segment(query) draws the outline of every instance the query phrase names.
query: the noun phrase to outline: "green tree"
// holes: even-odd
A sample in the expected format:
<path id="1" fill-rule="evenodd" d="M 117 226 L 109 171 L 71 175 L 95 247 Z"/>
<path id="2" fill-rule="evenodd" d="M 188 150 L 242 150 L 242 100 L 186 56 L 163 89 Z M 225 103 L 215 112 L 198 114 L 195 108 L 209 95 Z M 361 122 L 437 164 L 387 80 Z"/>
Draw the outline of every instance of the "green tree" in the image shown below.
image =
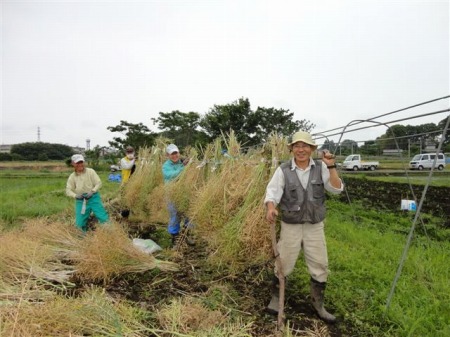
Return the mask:
<path id="1" fill-rule="evenodd" d="M 252 111 L 248 98 L 241 98 L 229 104 L 223 105 L 215 105 L 203 118 L 200 123 L 212 140 L 219 137 L 224 133 L 228 133 L 232 129 L 235 133 L 236 137 L 242 146 L 256 146 L 261 144 L 266 141 L 269 134 L 276 131 L 279 135 L 288 136 L 299 130 L 309 131 L 315 126 L 306 120 L 296 121 L 293 120 L 294 113 L 288 110 L 272 108 L 258 107 L 256 111 Z"/>
<path id="2" fill-rule="evenodd" d="M 102 151 L 102 148 L 98 145 L 91 150 L 89 150 L 85 151 L 85 157 L 90 166 L 96 170 L 100 169 L 99 168 Z"/>
<path id="3" fill-rule="evenodd" d="M 16 153 L 12 153 L 11 155 L 12 161 L 24 161 L 28 159 L 25 158 L 21 155 Z"/>
<path id="4" fill-rule="evenodd" d="M 433 142 L 437 143 L 437 139 L 440 134 L 438 131 L 443 129 L 445 121 L 446 120 L 439 122 L 444 124 L 437 125 L 433 123 L 427 123 L 419 125 L 403 125 L 397 124 L 390 127 L 386 132 L 386 133 L 377 138 L 381 147 L 381 150 L 388 149 L 396 149 L 396 141 L 398 142 L 399 148 L 406 151 L 412 147 L 417 145 L 419 148 L 419 152 L 424 148 L 427 143 Z"/>
<path id="5" fill-rule="evenodd" d="M 35 161 L 40 160 L 43 158 L 47 158 L 47 160 L 63 160 L 71 156 L 74 152 L 72 148 L 66 145 L 60 144 L 55 144 L 40 142 L 28 142 L 26 143 L 16 144 L 11 147 L 11 155 L 18 155 L 25 160 Z"/>
<path id="6" fill-rule="evenodd" d="M 273 107 L 270 108 L 258 107 L 255 112 L 251 114 L 249 118 L 252 119 L 251 125 L 256 125 L 256 129 L 255 134 L 252 138 L 252 145 L 261 144 L 267 141 L 267 137 L 273 132 L 276 132 L 278 135 L 286 137 L 290 136 L 297 131 L 301 130 L 309 132 L 316 126 L 310 122 L 304 119 L 299 121 L 294 119 L 294 113 L 284 109 L 277 109 Z"/>
<path id="7" fill-rule="evenodd" d="M 221 137 L 223 133 L 227 133 L 231 130 L 235 131 L 236 138 L 241 145 L 248 146 L 253 145 L 251 141 L 251 135 L 256 132 L 256 119 L 251 117 L 252 113 L 250 107 L 250 103 L 248 99 L 240 98 L 240 99 L 230 104 L 222 105 L 215 105 L 202 119 L 200 124 L 204 129 L 211 139 L 215 139 Z"/>
<path id="8" fill-rule="evenodd" d="M 378 144 L 376 141 L 370 140 L 372 141 L 365 141 L 363 145 L 359 147 L 359 152 L 363 155 L 370 155 L 374 156 L 379 154 L 381 152 Z"/>
<path id="9" fill-rule="evenodd" d="M 322 146 L 319 147 L 319 149 L 323 150 L 327 150 L 331 152 L 331 153 L 335 153 L 337 151 L 337 147 L 334 141 L 332 140 L 325 139 Z"/>
<path id="10" fill-rule="evenodd" d="M 133 146 L 137 150 L 141 147 L 149 147 L 154 145 L 157 134 L 150 131 L 147 126 L 142 123 L 135 124 L 125 121 L 121 120 L 119 125 L 106 127 L 109 131 L 121 133 L 125 137 L 113 137 L 113 140 L 108 142 L 112 147 L 122 152 L 126 146 Z"/>
<path id="11" fill-rule="evenodd" d="M 446 133 L 443 136 L 444 136 L 443 147 L 444 148 L 446 152 L 450 151 L 450 126 L 449 126 Z M 439 130 L 444 130 L 445 127 L 448 119 L 450 119 L 450 114 L 449 116 L 439 122 L 438 125 L 437 124 Z M 443 135 L 441 133 L 440 136 L 442 136 Z"/>
<path id="12" fill-rule="evenodd" d="M 12 157 L 10 153 L 0 153 L 0 161 L 12 161 Z"/>
<path id="13" fill-rule="evenodd" d="M 394 125 L 386 132 L 387 138 L 384 143 L 384 149 L 397 149 L 397 143 L 400 149 L 406 150 L 408 146 L 408 138 L 404 136 L 406 136 L 409 134 L 414 134 L 415 130 L 410 126 L 399 125 Z"/>
<path id="14" fill-rule="evenodd" d="M 353 154 L 354 153 L 358 153 L 358 145 L 356 141 L 347 139 L 345 140 L 343 140 L 340 145 L 340 153 L 343 155 Z"/>
<path id="15" fill-rule="evenodd" d="M 195 112 L 184 113 L 176 110 L 171 112 L 160 112 L 158 118 L 152 118 L 153 124 L 157 124 L 158 129 L 162 130 L 161 135 L 174 141 L 174 143 L 183 148 L 189 145 L 194 146 L 200 145 L 203 146 L 207 144 L 211 140 L 204 131 L 200 130 L 200 126 L 201 116 Z"/>
<path id="16" fill-rule="evenodd" d="M 48 161 L 48 157 L 46 153 L 42 153 L 38 155 L 38 160 L 41 161 Z"/>

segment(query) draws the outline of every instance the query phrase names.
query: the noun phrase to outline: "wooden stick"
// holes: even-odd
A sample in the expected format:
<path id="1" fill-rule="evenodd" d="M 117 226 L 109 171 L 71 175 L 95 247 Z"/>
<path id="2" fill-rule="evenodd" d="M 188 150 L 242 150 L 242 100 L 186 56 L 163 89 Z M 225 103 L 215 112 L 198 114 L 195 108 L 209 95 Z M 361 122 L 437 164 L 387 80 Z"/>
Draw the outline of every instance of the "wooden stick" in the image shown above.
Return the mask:
<path id="1" fill-rule="evenodd" d="M 275 258 L 275 262 L 279 281 L 279 304 L 278 319 L 277 323 L 279 332 L 284 330 L 284 318 L 285 284 L 285 278 L 282 271 L 282 266 L 280 257 L 278 251 L 277 247 L 275 221 L 271 225 L 271 236 L 273 249 Z"/>

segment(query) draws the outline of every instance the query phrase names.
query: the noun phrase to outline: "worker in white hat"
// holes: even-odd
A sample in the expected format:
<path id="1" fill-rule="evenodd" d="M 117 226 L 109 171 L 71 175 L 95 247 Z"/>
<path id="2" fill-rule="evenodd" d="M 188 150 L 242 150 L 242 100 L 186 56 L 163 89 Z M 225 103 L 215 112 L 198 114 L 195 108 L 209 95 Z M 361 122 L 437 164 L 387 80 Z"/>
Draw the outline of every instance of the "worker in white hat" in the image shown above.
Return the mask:
<path id="1" fill-rule="evenodd" d="M 102 203 L 100 195 L 98 191 L 101 187 L 102 183 L 98 175 L 93 168 L 85 168 L 85 162 L 84 157 L 80 154 L 76 154 L 71 157 L 71 161 L 74 171 L 69 177 L 66 186 L 66 195 L 75 199 L 75 204 L 76 226 L 84 232 L 86 232 L 88 225 L 87 225 L 90 214 L 93 213 L 100 223 L 104 223 L 108 222 L 109 218 L 108 214 Z"/>
<path id="2" fill-rule="evenodd" d="M 176 179 L 182 172 L 189 161 L 189 159 L 182 160 L 180 156 L 180 152 L 178 148 L 175 144 L 169 144 L 166 148 L 166 154 L 168 158 L 164 163 L 162 167 L 162 172 L 164 181 L 166 184 Z M 167 205 L 170 217 L 167 229 L 172 238 L 172 247 L 176 249 L 180 238 L 181 225 L 181 218 L 176 206 L 172 201 L 168 200 Z M 192 225 L 187 217 L 184 218 L 183 230 L 187 231 L 186 240 L 187 244 L 193 244 L 192 238 L 187 234 L 190 234 L 188 230 L 192 227 Z"/>
<path id="3" fill-rule="evenodd" d="M 324 231 L 325 207 L 325 191 L 335 194 L 341 193 L 344 187 L 337 171 L 334 157 L 328 151 L 324 151 L 323 157 L 319 160 L 312 160 L 312 154 L 317 148 L 317 146 L 309 133 L 301 131 L 295 133 L 288 145 L 293 157 L 287 162 L 282 164 L 277 168 L 266 189 L 265 203 L 267 210 L 266 217 L 269 223 L 274 224 L 278 216 L 278 207 L 281 211 L 281 224 L 280 237 L 277 243 L 277 248 L 281 265 L 281 272 L 275 268 L 275 276 L 272 291 L 272 298 L 267 308 L 269 312 L 278 313 L 279 307 L 278 287 L 280 277 L 286 277 L 292 273 L 301 250 L 303 249 L 305 261 L 311 278 L 311 298 L 312 304 L 319 317 L 326 322 L 333 322 L 337 319 L 324 308 L 324 295 L 328 274 L 328 258 Z"/>

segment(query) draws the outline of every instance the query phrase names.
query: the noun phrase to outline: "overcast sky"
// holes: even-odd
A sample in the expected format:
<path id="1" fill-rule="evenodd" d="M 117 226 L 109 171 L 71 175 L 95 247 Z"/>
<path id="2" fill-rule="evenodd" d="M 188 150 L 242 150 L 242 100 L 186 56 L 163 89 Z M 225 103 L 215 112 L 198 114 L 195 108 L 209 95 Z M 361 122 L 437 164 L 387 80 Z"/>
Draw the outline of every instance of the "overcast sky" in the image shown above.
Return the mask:
<path id="1" fill-rule="evenodd" d="M 105 146 L 117 134 L 107 130 L 107 126 L 116 126 L 123 120 L 147 125 L 152 131 L 158 131 L 151 121 L 159 112 L 192 111 L 204 114 L 216 104 L 229 104 L 242 97 L 249 98 L 253 111 L 259 106 L 287 109 L 295 113 L 295 120 L 306 119 L 317 125 L 313 132 L 320 132 L 345 125 L 353 120 L 366 119 L 421 102 L 448 95 L 450 91 L 449 52 L 449 1 L 367 1 L 361 0 L 339 1 L 192 0 L 128 1 L 32 1 L 1 0 L 1 145 L 37 141 L 40 128 L 40 141 L 85 147 L 88 138 L 92 149 L 96 145 Z M 449 99 L 380 120 L 385 122 L 449 107 Z M 343 139 L 365 140 L 373 139 L 386 131 L 385 126 L 343 135 Z M 448 116 L 449 112 L 408 121 L 401 124 L 437 123 Z"/>

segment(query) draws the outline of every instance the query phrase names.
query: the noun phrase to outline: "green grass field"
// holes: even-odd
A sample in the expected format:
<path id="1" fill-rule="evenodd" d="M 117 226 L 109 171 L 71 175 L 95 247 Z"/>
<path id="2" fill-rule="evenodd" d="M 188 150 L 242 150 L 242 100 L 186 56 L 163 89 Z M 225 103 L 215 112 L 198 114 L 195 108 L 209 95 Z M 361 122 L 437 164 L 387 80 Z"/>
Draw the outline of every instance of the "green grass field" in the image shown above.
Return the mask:
<path id="1" fill-rule="evenodd" d="M 72 171 L 70 169 L 64 172 L 43 170 L 16 170 L 11 169 L 0 171 L 0 188 L 2 193 L 0 195 L 0 220 L 3 228 L 11 228 L 20 224 L 20 219 L 47 216 L 54 216 L 62 212 L 71 213 L 73 209 L 73 200 L 65 195 L 65 187 L 67 179 Z M 98 172 L 102 180 L 103 185 L 100 191 L 103 198 L 107 198 L 117 193 L 120 184 L 107 181 L 108 172 Z"/>
<path id="2" fill-rule="evenodd" d="M 435 174 L 429 180 L 429 172 L 421 172 L 420 174 L 416 172 L 405 174 L 400 175 L 384 174 L 367 174 L 364 172 L 360 172 L 356 174 L 343 172 L 343 178 L 347 175 L 353 178 L 367 179 L 373 181 L 380 181 L 392 183 L 396 183 L 418 185 L 424 185 L 429 182 L 429 186 L 437 186 L 450 187 L 450 172 Z"/>

